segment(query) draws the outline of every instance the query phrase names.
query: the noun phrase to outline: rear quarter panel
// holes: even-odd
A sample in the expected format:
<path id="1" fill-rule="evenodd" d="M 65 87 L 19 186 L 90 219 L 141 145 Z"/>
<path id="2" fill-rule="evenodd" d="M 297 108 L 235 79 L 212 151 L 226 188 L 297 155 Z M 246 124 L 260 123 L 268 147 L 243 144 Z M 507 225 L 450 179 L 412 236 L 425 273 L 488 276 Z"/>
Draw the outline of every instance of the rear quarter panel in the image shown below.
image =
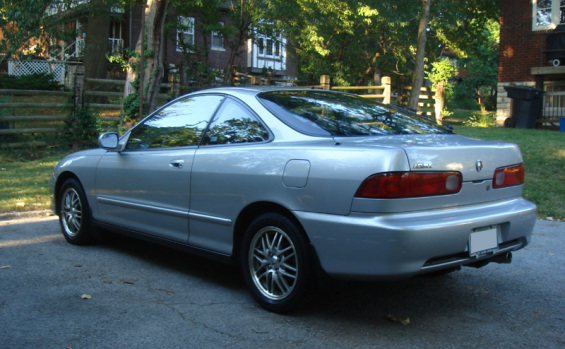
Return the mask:
<path id="1" fill-rule="evenodd" d="M 368 151 L 349 147 L 342 147 L 329 139 L 320 141 L 289 143 L 277 142 L 258 145 L 235 145 L 203 147 L 196 152 L 193 168 L 191 188 L 191 216 L 209 217 L 216 221 L 226 221 L 225 225 L 219 225 L 208 219 L 191 219 L 189 243 L 231 254 L 233 234 L 233 224 L 242 210 L 248 205 L 258 202 L 273 202 L 292 211 L 302 211 L 344 215 L 350 212 L 353 197 L 361 182 L 371 174 L 392 169 L 408 170 L 408 164 L 404 151 L 397 148 L 372 149 Z M 293 187 L 285 185 L 284 176 L 285 166 L 292 160 L 304 160 L 309 164 L 304 187 Z"/>

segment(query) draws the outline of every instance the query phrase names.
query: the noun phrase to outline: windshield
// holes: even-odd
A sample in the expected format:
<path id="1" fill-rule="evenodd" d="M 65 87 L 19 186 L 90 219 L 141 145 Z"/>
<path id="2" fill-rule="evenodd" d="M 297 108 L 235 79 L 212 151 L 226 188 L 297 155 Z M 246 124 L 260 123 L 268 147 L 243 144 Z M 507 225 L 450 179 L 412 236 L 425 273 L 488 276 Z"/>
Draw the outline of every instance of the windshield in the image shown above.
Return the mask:
<path id="1" fill-rule="evenodd" d="M 438 125 L 432 121 L 392 105 L 386 105 L 365 99 L 355 95 L 343 93 L 315 90 L 291 90 L 287 91 L 276 91 L 259 93 L 258 99 L 276 116 L 282 121 L 299 132 L 315 136 L 361 136 L 380 135 L 448 133 L 446 128 Z"/>

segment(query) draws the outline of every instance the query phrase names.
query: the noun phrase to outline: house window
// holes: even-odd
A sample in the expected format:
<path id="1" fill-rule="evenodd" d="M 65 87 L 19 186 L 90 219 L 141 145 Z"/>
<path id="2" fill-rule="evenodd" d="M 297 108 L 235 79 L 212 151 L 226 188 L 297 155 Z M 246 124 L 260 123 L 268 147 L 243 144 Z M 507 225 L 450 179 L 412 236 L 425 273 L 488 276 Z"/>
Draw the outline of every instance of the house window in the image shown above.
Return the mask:
<path id="1" fill-rule="evenodd" d="M 176 52 L 182 52 L 186 49 L 194 46 L 194 17 L 187 17 L 179 16 L 178 20 L 179 24 L 177 31 L 177 35 Z"/>
<path id="2" fill-rule="evenodd" d="M 122 22 L 117 19 L 113 19 L 110 24 L 110 35 L 108 41 L 108 51 L 112 56 L 119 55 L 123 53 L 124 44 L 123 37 Z"/>
<path id="3" fill-rule="evenodd" d="M 211 49 L 214 50 L 224 50 L 224 39 L 223 35 L 220 32 L 214 31 L 212 33 L 211 45 Z M 222 22 L 218 23 L 222 26 L 225 24 Z"/>
<path id="4" fill-rule="evenodd" d="M 258 56 L 270 58 L 281 58 L 282 54 L 281 49 L 281 44 L 283 40 L 282 36 L 270 37 L 264 36 L 259 34 L 256 39 L 257 46 L 258 52 Z"/>
<path id="5" fill-rule="evenodd" d="M 553 29 L 560 24 L 565 23 L 565 0 L 533 0 L 532 25 L 532 30 L 544 30 Z"/>
<path id="6" fill-rule="evenodd" d="M 257 41 L 258 54 L 260 55 L 264 55 L 264 51 L 265 47 L 264 39 L 262 38 L 258 38 Z"/>

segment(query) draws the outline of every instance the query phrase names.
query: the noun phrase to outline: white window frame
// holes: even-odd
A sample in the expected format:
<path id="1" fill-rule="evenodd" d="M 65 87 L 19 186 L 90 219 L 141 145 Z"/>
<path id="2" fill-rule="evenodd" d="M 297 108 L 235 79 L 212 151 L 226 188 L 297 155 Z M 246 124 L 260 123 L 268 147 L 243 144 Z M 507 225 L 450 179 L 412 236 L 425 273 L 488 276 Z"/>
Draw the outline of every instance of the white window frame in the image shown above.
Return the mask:
<path id="1" fill-rule="evenodd" d="M 274 33 L 271 35 L 267 35 L 260 33 L 256 27 L 254 30 L 254 38 L 248 41 L 248 49 L 247 66 L 253 69 L 261 69 L 268 68 L 277 71 L 286 71 L 286 61 L 287 57 L 286 46 L 286 40 L 283 33 Z"/>
<path id="2" fill-rule="evenodd" d="M 110 35 L 108 39 L 109 45 L 108 49 L 108 53 L 113 56 L 116 55 L 121 55 L 123 52 L 124 45 L 121 21 L 117 20 L 119 19 L 112 18 L 110 25 Z"/>
<path id="3" fill-rule="evenodd" d="M 212 31 L 211 36 L 211 40 L 210 44 L 211 46 L 211 50 L 218 51 L 225 51 L 225 46 L 224 39 L 223 35 L 219 32 L 216 31 Z M 215 39 L 219 40 L 221 44 L 220 46 L 214 44 Z M 220 26 L 224 26 L 224 22 L 219 22 Z"/>
<path id="4" fill-rule="evenodd" d="M 258 52 L 258 57 L 275 59 L 279 59 L 283 58 L 283 45 L 285 45 L 285 40 L 282 35 L 272 36 L 268 36 L 260 34 L 257 34 L 255 38 Z M 262 49 L 260 44 L 259 44 L 262 40 Z"/>
<path id="5" fill-rule="evenodd" d="M 561 24 L 560 19 L 561 10 L 560 7 L 560 0 L 549 0 L 551 3 L 551 7 L 546 8 L 538 9 L 538 0 L 532 0 L 532 31 L 545 30 L 549 30 L 554 29 L 557 25 Z M 546 24 L 538 24 L 538 11 L 545 10 L 543 9 L 550 10 L 550 23 Z M 563 6 L 563 11 L 565 11 L 565 6 Z"/>
<path id="6" fill-rule="evenodd" d="M 190 17 L 178 16 L 179 23 L 184 27 L 188 29 L 177 29 L 176 44 L 176 52 L 184 52 L 183 48 L 179 39 L 181 35 L 185 36 L 186 35 L 191 35 L 193 39 L 189 42 L 183 41 L 185 45 L 187 44 L 193 46 L 195 41 L 195 17 Z"/>

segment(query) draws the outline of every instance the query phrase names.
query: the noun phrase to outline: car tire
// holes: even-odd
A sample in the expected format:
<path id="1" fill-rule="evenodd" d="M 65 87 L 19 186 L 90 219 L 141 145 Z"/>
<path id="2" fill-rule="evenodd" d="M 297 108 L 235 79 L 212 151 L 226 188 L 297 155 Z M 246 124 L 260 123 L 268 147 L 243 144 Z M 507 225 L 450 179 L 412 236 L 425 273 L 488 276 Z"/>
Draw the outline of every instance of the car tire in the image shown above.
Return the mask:
<path id="1" fill-rule="evenodd" d="M 59 220 L 62 232 L 66 240 L 70 243 L 76 245 L 86 245 L 93 242 L 93 236 L 91 226 L 90 211 L 83 188 L 79 182 L 74 178 L 70 178 L 65 181 L 61 187 L 58 195 L 59 201 L 58 210 Z"/>
<path id="2" fill-rule="evenodd" d="M 310 249 L 301 228 L 290 219 L 282 215 L 274 213 L 266 213 L 256 218 L 249 226 L 244 236 L 241 251 L 241 265 L 246 284 L 255 300 L 265 309 L 278 313 L 285 313 L 294 309 L 300 304 L 311 289 L 313 265 Z"/>

